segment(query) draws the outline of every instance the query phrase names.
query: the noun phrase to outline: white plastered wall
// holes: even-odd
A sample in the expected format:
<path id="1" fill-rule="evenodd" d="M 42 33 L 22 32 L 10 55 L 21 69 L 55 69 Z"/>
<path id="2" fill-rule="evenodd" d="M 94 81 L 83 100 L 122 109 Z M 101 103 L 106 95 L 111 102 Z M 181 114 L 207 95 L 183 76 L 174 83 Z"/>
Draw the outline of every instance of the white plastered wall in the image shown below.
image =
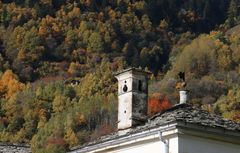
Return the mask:
<path id="1" fill-rule="evenodd" d="M 165 153 L 164 151 L 166 146 L 165 145 L 159 138 L 159 134 L 155 134 L 153 135 L 152 135 L 136 139 L 123 142 L 115 145 L 111 145 L 103 148 L 99 148 L 93 151 L 88 152 L 91 153 Z M 173 130 L 169 131 L 163 132 L 163 137 L 165 141 L 166 139 L 168 143 L 169 153 L 178 153 L 178 137 L 176 133 L 176 130 Z"/>
<path id="2" fill-rule="evenodd" d="M 119 96 L 118 99 L 119 99 L 118 106 L 118 129 L 124 129 L 128 128 L 132 126 L 132 122 L 131 118 L 132 114 L 132 93 L 130 92 Z"/>
<path id="3" fill-rule="evenodd" d="M 122 149 L 116 150 L 111 152 L 114 153 L 164 153 L 164 146 L 163 142 L 159 141 L 154 141 L 156 142 L 151 142 L 143 144 L 129 146 Z"/>
<path id="4" fill-rule="evenodd" d="M 203 138 L 195 136 L 187 135 L 180 135 L 179 138 L 179 153 L 240 153 L 240 146 L 239 144 L 235 144 L 222 141 L 220 141 L 208 138 Z"/>
<path id="5" fill-rule="evenodd" d="M 107 153 L 166 153 L 164 152 L 165 144 L 163 142 L 158 139 L 155 139 L 155 140 L 148 142 L 146 142 L 138 144 L 134 144 L 127 146 L 126 146 L 123 148 L 115 148 L 114 150 L 106 152 Z M 169 153 L 178 153 L 178 140 L 176 136 L 175 138 L 173 138 L 169 139 Z"/>

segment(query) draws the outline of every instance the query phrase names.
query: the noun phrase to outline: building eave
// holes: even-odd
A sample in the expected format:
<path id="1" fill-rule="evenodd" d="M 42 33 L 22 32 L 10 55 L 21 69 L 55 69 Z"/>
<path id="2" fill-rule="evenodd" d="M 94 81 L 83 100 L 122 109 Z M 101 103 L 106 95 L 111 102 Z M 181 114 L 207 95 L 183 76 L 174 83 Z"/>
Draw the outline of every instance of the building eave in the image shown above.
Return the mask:
<path id="1" fill-rule="evenodd" d="M 114 138 L 106 139 L 101 140 L 97 142 L 93 142 L 82 146 L 75 147 L 71 149 L 70 153 L 84 153 L 89 152 L 89 153 L 98 151 L 109 150 L 113 148 L 122 147 L 130 144 L 137 143 L 140 141 L 146 141 L 150 139 L 156 139 L 158 136 L 158 132 L 162 132 L 164 137 L 169 137 L 169 136 L 174 134 L 181 135 L 191 135 L 217 140 L 233 143 L 238 144 L 240 144 L 239 140 L 240 138 L 240 131 L 231 130 L 227 130 L 223 128 L 219 127 L 215 127 L 199 125 L 184 122 L 180 121 L 176 121 L 174 122 L 166 123 L 165 125 L 161 125 L 145 129 L 141 129 L 130 132 L 124 135 L 119 135 Z"/>
<path id="2" fill-rule="evenodd" d="M 157 138 L 159 131 L 163 133 L 163 136 L 167 136 L 178 133 L 177 132 L 177 127 L 176 129 L 177 123 L 176 122 L 172 123 L 169 123 L 165 125 L 160 126 L 153 128 L 146 129 L 142 131 L 134 132 L 133 133 L 131 132 L 121 136 L 119 136 L 113 139 L 109 139 L 100 141 L 101 142 L 94 143 L 80 147 L 76 147 L 71 149 L 70 153 L 84 153 L 98 150 L 99 151 L 107 149 L 109 149 L 126 145 L 130 143 L 136 143 L 139 141 L 145 141 L 147 140 L 143 138 L 149 137 L 146 139 L 152 139 Z"/>
<path id="3" fill-rule="evenodd" d="M 225 129 L 221 127 L 215 127 L 199 125 L 189 123 L 185 122 L 178 122 L 177 125 L 178 130 L 180 135 L 184 135 L 185 134 L 190 135 L 207 138 L 210 139 L 218 140 L 223 142 L 227 142 L 231 143 L 240 144 L 240 131 L 232 130 Z"/>

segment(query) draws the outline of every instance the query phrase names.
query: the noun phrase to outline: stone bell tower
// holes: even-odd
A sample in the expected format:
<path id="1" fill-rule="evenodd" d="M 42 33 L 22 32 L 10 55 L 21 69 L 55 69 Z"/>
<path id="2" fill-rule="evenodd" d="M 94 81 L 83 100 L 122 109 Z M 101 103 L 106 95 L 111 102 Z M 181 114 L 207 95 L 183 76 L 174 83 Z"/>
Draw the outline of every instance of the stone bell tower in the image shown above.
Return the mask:
<path id="1" fill-rule="evenodd" d="M 148 78 L 149 72 L 144 71 L 141 69 L 134 68 L 130 68 L 116 73 L 116 77 L 118 80 L 118 130 L 122 130 L 129 129 L 144 122 L 145 122 L 147 115 L 147 111 L 148 89 Z"/>

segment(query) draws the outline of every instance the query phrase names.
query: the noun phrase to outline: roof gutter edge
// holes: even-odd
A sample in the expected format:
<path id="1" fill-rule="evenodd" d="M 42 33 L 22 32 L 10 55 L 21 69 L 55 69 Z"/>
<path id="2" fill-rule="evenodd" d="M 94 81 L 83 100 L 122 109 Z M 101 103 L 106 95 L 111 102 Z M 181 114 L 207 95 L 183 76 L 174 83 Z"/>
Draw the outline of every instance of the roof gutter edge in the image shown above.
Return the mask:
<path id="1" fill-rule="evenodd" d="M 171 130 L 176 129 L 177 125 L 176 121 L 175 123 L 169 123 L 163 126 L 159 126 L 156 128 L 148 129 L 143 131 L 139 133 L 136 133 L 123 136 L 101 142 L 91 145 L 76 149 L 72 149 L 69 153 L 84 153 L 89 152 L 94 150 L 108 147 L 112 145 L 118 145 L 122 144 L 125 145 L 122 143 L 127 142 L 133 140 L 134 140 L 148 136 L 154 135 L 160 133 L 158 132 L 163 132 Z"/>

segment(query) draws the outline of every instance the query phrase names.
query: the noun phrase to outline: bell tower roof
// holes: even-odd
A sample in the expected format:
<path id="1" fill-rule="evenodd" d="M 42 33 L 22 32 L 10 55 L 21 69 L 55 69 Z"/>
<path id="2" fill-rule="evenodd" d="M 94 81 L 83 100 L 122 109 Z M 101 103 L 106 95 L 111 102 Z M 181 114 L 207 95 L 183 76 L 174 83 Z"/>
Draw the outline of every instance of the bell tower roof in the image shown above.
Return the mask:
<path id="1" fill-rule="evenodd" d="M 137 73 L 141 73 L 146 75 L 150 75 L 152 73 L 148 71 L 146 71 L 140 68 L 131 67 L 117 72 L 115 74 L 116 77 L 127 72 Z"/>

